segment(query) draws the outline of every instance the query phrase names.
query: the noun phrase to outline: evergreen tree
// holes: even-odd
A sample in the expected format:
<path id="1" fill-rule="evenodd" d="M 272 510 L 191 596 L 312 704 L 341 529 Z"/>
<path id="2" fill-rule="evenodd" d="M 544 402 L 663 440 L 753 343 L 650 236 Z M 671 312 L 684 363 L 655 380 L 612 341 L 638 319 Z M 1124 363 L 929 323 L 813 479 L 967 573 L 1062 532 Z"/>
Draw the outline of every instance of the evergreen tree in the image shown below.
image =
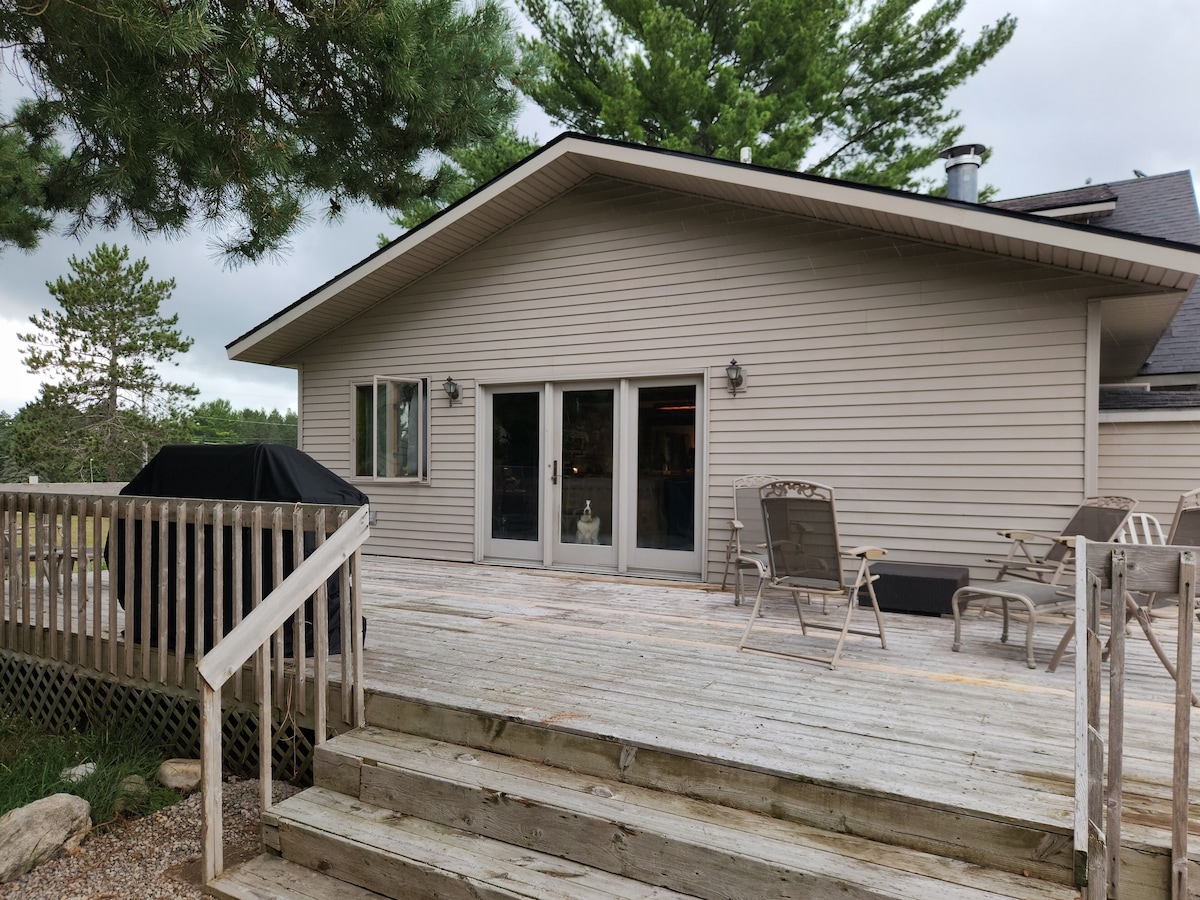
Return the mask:
<path id="1" fill-rule="evenodd" d="M 144 259 L 129 264 L 129 250 L 102 244 L 84 259 L 69 259 L 73 274 L 46 285 L 59 304 L 60 310 L 44 309 L 29 319 L 37 330 L 18 336 L 27 346 L 22 358 L 31 373 L 49 375 L 51 380 L 42 384 L 38 400 L 20 411 L 12 450 L 17 461 L 43 474 L 38 465 L 49 461 L 51 445 L 59 444 L 75 463 L 54 463 L 53 468 L 102 473 L 109 482 L 130 478 L 162 444 L 179 437 L 187 404 L 197 389 L 167 381 L 158 370 L 162 364 L 174 364 L 175 355 L 188 351 L 193 341 L 177 331 L 178 315 L 163 317 L 159 309 L 174 289 L 174 280 L 147 280 L 148 265 Z"/>
<path id="2" fill-rule="evenodd" d="M 436 195 L 423 197 L 405 206 L 399 215 L 393 217 L 393 223 L 405 229 L 414 228 L 433 215 L 446 205 L 454 202 L 521 161 L 538 148 L 536 139 L 521 138 L 513 127 L 509 126 L 494 139 L 462 147 L 448 154 L 448 164 L 443 168 L 446 174 Z M 379 235 L 379 246 L 387 244 L 391 239 L 385 235 Z"/>
<path id="3" fill-rule="evenodd" d="M 12 483 L 25 480 L 27 474 L 13 461 L 11 448 L 14 429 L 15 417 L 4 411 L 0 411 L 0 483 Z"/>
<path id="4" fill-rule="evenodd" d="M 755 164 L 897 188 L 917 188 L 919 172 L 935 161 L 940 151 L 960 140 L 961 127 L 954 124 L 957 112 L 944 106 L 949 93 L 977 71 L 1009 42 L 1016 26 L 1013 17 L 1003 16 L 970 44 L 954 26 L 966 0 L 939 0 L 918 12 L 919 0 L 749 0 L 739 3 L 686 0 L 521 0 L 522 7 L 541 35 L 525 42 L 528 57 L 541 63 L 540 73 L 522 85 L 531 98 L 555 119 L 576 131 L 725 159 L 738 159 L 741 146 L 752 147 Z"/>
<path id="5" fill-rule="evenodd" d="M 751 147 L 754 164 L 912 191 L 924 187 L 920 174 L 961 137 L 956 110 L 945 107 L 948 95 L 996 55 L 1010 40 L 1017 24 L 1011 15 L 1000 18 L 971 44 L 954 25 L 966 0 L 938 0 L 920 13 L 921 0 L 745 0 L 739 3 L 692 0 L 517 0 L 540 35 L 524 39 L 521 89 L 558 123 L 573 131 L 730 160 L 740 159 L 741 147 Z M 521 159 L 534 147 L 513 142 L 516 135 L 450 155 L 459 176 L 448 178 L 436 200 L 409 204 L 394 222 L 409 228 Z"/>
<path id="6" fill-rule="evenodd" d="M 0 0 L 0 44 L 14 49 L 37 96 L 19 105 L 10 119 L 0 118 L 0 241 L 25 245 L 48 226 L 48 215 L 65 215 L 72 231 L 127 221 L 140 230 L 179 233 L 196 217 L 223 231 L 219 246 L 233 258 L 258 258 L 282 247 L 314 204 L 336 216 L 351 201 L 392 209 L 437 191 L 450 171 L 428 171 L 427 156 L 488 138 L 510 121 L 515 110 L 515 49 L 510 19 L 498 0 L 481 0 L 467 8 L 452 0 L 272 0 L 182 0 L 172 3 L 108 0 L 85 4 Z"/>
<path id="7" fill-rule="evenodd" d="M 43 182 L 48 169 L 47 160 L 58 157 L 58 147 L 52 144 L 43 146 L 33 144 L 23 130 L 15 126 L 0 127 L 0 248 L 9 243 L 25 250 L 35 249 L 40 237 L 52 226 L 52 218 L 43 209 Z"/>

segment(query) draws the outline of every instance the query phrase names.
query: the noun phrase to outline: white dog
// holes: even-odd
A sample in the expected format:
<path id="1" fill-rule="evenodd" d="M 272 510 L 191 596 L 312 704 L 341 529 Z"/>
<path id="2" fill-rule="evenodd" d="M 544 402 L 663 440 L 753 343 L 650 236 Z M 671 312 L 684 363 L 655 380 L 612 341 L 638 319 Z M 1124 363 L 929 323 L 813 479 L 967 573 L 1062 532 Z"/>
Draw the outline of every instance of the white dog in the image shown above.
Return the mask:
<path id="1" fill-rule="evenodd" d="M 599 544 L 600 518 L 592 514 L 590 500 L 586 500 L 584 509 L 577 522 L 577 544 Z"/>

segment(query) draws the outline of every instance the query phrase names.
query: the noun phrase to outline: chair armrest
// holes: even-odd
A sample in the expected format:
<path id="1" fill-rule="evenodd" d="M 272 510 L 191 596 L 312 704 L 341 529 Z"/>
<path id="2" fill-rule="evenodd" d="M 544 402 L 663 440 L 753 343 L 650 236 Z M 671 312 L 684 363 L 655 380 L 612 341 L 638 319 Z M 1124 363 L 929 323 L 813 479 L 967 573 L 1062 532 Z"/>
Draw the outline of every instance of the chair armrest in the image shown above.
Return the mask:
<path id="1" fill-rule="evenodd" d="M 997 534 L 1008 539 L 1016 541 L 1024 541 L 1045 540 L 1050 541 L 1054 540 L 1056 536 L 1047 534 L 1017 529 L 1011 530 L 1002 530 L 997 532 Z"/>
<path id="2" fill-rule="evenodd" d="M 842 555 L 848 557 L 856 557 L 870 559 L 878 559 L 883 557 L 887 551 L 882 548 L 871 546 L 860 546 L 844 550 Z"/>
<path id="3" fill-rule="evenodd" d="M 735 518 L 730 521 L 731 528 L 736 531 L 744 529 L 743 523 Z"/>
<path id="4" fill-rule="evenodd" d="M 740 554 L 735 557 L 735 563 L 739 565 L 753 565 L 758 571 L 760 577 L 765 578 L 767 574 L 767 567 L 765 561 L 759 557 Z"/>
<path id="5" fill-rule="evenodd" d="M 1076 544 L 1076 536 L 1059 535 L 1053 538 L 1052 540 L 1074 550 Z"/>

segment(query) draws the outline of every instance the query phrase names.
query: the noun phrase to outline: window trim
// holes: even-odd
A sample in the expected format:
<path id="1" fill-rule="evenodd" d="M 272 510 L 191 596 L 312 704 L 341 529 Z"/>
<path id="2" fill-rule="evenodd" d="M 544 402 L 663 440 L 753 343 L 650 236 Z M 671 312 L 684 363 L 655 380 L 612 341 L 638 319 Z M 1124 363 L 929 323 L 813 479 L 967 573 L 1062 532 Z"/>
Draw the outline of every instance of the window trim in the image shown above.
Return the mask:
<path id="1" fill-rule="evenodd" d="M 430 480 L 431 413 L 430 380 L 429 376 L 377 375 L 352 380 L 350 387 L 351 471 L 353 481 L 405 484 L 428 484 Z M 417 385 L 416 400 L 416 415 L 418 420 L 417 475 L 379 475 L 378 456 L 380 423 L 378 414 L 379 393 L 381 385 Z M 359 391 L 363 388 L 371 388 L 369 443 L 369 473 L 359 473 Z"/>

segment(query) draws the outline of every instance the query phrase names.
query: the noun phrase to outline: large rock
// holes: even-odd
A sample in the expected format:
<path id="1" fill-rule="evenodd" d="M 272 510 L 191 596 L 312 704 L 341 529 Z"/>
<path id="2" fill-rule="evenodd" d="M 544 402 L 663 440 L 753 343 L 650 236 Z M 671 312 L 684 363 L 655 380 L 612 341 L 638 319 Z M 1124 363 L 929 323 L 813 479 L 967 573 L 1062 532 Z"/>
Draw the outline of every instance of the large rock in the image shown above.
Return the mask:
<path id="1" fill-rule="evenodd" d="M 165 787 L 185 793 L 193 791 L 199 786 L 201 779 L 201 761 L 197 759 L 190 759 L 177 758 L 167 760 L 162 763 L 157 773 L 157 779 Z"/>
<path id="2" fill-rule="evenodd" d="M 0 883 L 11 881 L 28 872 L 43 862 L 77 847 L 91 827 L 90 804 L 85 800 L 74 795 L 59 793 L 11 811 L 0 818 Z"/>

